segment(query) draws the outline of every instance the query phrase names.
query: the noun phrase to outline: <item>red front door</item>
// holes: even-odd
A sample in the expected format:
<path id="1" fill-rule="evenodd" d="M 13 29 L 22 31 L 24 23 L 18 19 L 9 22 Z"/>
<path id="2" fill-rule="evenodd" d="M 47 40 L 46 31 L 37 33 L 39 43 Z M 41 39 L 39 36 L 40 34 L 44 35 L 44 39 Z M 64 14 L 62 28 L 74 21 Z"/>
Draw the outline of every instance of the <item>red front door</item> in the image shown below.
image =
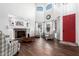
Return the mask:
<path id="1" fill-rule="evenodd" d="M 75 41 L 75 14 L 71 14 L 69 15 L 63 16 L 63 41 L 71 42 L 75 43 L 76 39 Z"/>

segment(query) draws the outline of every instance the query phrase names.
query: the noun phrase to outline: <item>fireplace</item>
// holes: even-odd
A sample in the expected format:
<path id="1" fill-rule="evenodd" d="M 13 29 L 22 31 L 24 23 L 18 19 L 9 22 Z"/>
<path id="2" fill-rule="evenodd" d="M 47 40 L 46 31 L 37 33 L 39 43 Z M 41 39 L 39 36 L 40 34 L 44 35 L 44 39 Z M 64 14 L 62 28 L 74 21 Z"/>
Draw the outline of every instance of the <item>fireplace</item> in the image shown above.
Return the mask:
<path id="1" fill-rule="evenodd" d="M 26 37 L 26 29 L 14 29 L 15 37 L 15 39 L 17 39 L 21 38 Z"/>

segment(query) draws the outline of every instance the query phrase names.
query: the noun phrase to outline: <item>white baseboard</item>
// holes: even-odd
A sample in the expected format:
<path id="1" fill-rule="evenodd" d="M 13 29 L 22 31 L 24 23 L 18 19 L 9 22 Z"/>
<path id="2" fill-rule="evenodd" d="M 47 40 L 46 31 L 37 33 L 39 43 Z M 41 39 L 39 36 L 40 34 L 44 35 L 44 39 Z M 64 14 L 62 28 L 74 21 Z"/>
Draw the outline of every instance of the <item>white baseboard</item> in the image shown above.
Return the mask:
<path id="1" fill-rule="evenodd" d="M 72 46 L 79 46 L 75 43 L 69 42 L 64 41 L 60 41 L 61 44 Z"/>

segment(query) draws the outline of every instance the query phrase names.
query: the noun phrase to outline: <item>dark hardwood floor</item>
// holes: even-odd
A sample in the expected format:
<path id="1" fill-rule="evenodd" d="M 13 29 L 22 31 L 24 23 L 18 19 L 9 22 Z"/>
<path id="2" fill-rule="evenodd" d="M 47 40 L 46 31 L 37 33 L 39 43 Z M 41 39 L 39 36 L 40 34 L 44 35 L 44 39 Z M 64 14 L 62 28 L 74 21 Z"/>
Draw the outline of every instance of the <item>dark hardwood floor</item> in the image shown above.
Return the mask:
<path id="1" fill-rule="evenodd" d="M 21 43 L 21 49 L 17 55 L 18 56 L 79 56 L 79 47 L 70 46 L 61 44 L 57 42 L 56 43 L 53 39 L 51 40 L 46 40 L 41 38 L 40 40 L 40 38 L 36 38 L 34 42 Z"/>

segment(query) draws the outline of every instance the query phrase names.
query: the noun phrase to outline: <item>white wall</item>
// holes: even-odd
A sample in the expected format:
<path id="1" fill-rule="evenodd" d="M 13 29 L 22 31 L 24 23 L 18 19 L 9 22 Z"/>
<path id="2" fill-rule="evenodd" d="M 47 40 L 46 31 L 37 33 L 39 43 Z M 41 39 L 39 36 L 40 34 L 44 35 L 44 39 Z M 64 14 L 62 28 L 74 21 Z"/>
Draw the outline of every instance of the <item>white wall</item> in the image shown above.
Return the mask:
<path id="1" fill-rule="evenodd" d="M 28 17 L 30 20 L 30 24 L 31 22 L 30 26 L 31 30 L 30 29 L 30 34 L 33 35 L 34 31 L 34 27 L 35 13 L 35 4 L 31 3 L 26 3 L 28 4 L 24 3 L 23 4 L 21 3 L 3 3 L 1 4 L 0 5 L 0 30 L 4 32 L 5 34 L 9 34 L 8 33 L 6 26 L 8 25 L 8 14 L 12 14 L 18 16 L 20 16 L 26 19 Z"/>
<path id="2" fill-rule="evenodd" d="M 77 2 L 76 7 L 76 42 L 78 45 L 79 47 L 79 4 Z"/>
<path id="3" fill-rule="evenodd" d="M 64 40 L 62 38 L 62 22 L 63 10 L 63 5 L 60 3 L 56 3 L 58 4 L 54 4 L 54 8 L 52 16 L 53 16 L 54 20 L 57 20 L 57 27 L 56 38 L 60 40 Z"/>

